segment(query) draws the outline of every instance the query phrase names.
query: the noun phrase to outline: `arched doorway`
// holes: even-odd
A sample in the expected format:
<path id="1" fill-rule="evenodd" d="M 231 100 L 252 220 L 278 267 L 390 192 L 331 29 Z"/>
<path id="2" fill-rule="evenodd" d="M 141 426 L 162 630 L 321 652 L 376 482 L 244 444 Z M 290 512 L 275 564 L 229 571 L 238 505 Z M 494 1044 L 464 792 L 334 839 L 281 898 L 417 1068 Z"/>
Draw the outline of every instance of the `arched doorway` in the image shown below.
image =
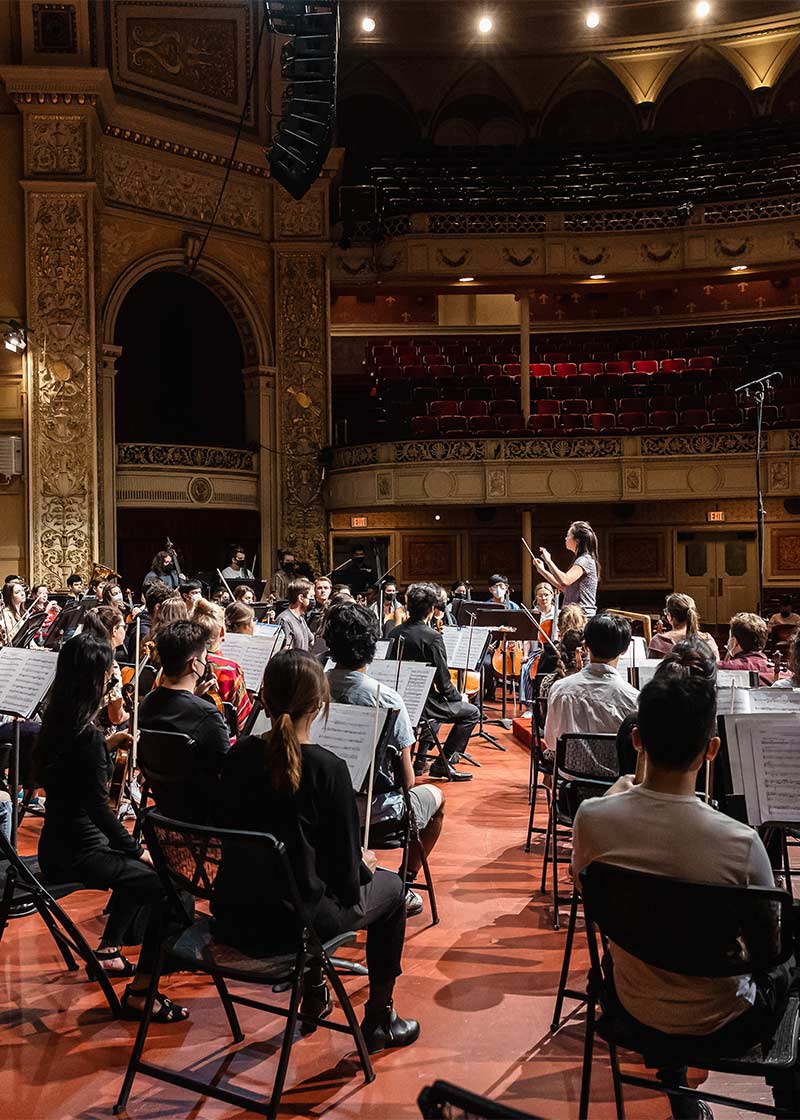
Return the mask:
<path id="1" fill-rule="evenodd" d="M 195 465 L 199 476 L 204 477 L 209 463 L 236 463 L 236 455 L 211 455 L 205 448 L 219 448 L 245 451 L 248 447 L 243 370 L 247 361 L 239 330 L 223 301 L 205 284 L 181 271 L 161 269 L 146 272 L 129 287 L 117 308 L 112 339 L 119 352 L 115 382 L 114 432 L 116 444 L 125 444 L 130 462 L 151 463 L 167 478 L 170 462 Z M 190 486 L 188 477 L 182 490 L 192 498 L 168 502 L 166 485 L 143 484 L 141 504 L 135 499 L 116 510 L 117 567 L 135 591 L 153 556 L 170 536 L 182 554 L 183 568 L 189 574 L 226 565 L 228 543 L 242 543 L 251 557 L 261 547 L 258 509 L 236 508 L 236 502 L 211 504 L 212 487 Z"/>

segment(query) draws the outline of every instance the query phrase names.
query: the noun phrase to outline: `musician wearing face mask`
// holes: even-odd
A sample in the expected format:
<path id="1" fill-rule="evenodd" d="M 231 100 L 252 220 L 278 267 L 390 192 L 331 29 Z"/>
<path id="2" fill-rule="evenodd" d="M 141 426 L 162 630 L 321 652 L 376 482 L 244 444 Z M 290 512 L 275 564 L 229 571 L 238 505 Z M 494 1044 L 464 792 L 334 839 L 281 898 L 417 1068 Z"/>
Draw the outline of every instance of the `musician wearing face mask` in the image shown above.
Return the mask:
<path id="1" fill-rule="evenodd" d="M 294 553 L 290 550 L 286 550 L 279 555 L 279 567 L 273 575 L 271 583 L 271 590 L 275 598 L 280 601 L 286 601 L 288 597 L 288 589 L 289 585 L 296 575 L 298 566 Z"/>
<path id="2" fill-rule="evenodd" d="M 509 596 L 509 583 L 506 576 L 499 574 L 492 574 L 488 582 L 489 595 L 486 601 L 499 605 L 508 610 L 520 610 L 519 605 L 512 601 Z M 497 646 L 493 644 L 489 648 L 484 659 L 484 700 L 494 702 L 498 678 L 492 663 L 494 652 Z"/>
<path id="3" fill-rule="evenodd" d="M 242 545 L 231 545 L 229 552 L 230 558 L 228 566 L 222 570 L 222 576 L 226 579 L 255 579 L 253 571 L 247 568 L 245 551 Z"/>
<path id="4" fill-rule="evenodd" d="M 173 555 L 170 551 L 162 550 L 155 555 L 152 561 L 150 570 L 146 575 L 143 582 L 144 592 L 150 584 L 160 580 L 174 591 L 180 587 L 181 577 L 176 568 Z"/>
<path id="5" fill-rule="evenodd" d="M 350 560 L 340 572 L 340 579 L 349 586 L 354 597 L 366 593 L 373 581 L 373 570 L 367 567 L 365 550 L 361 547 L 353 547 Z"/>

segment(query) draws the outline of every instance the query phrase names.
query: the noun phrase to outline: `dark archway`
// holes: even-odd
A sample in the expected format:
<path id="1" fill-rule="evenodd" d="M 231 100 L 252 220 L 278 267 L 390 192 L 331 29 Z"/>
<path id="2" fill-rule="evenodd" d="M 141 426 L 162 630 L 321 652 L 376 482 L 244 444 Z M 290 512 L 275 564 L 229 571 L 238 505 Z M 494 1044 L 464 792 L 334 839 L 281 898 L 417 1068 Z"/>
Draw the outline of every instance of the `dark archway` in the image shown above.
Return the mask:
<path id="1" fill-rule="evenodd" d="M 658 105 L 656 110 L 655 133 L 662 136 L 688 136 L 744 128 L 752 123 L 752 111 L 746 93 L 732 82 L 712 77 L 695 79 L 678 86 L 668 93 Z"/>
<path id="2" fill-rule="evenodd" d="M 632 106 L 619 97 L 600 88 L 573 91 L 553 104 L 542 123 L 540 134 L 542 140 L 566 144 L 581 144 L 615 142 L 629 140 L 636 135 L 636 121 Z"/>
<path id="3" fill-rule="evenodd" d="M 400 153 L 413 150 L 418 144 L 420 139 L 419 127 L 411 112 L 385 96 L 355 94 L 341 100 L 337 110 L 337 132 L 339 145 L 358 156 L 371 157 L 389 152 Z"/>
<path id="4" fill-rule="evenodd" d="M 179 273 L 160 269 L 143 276 L 125 296 L 116 319 L 114 343 L 122 348 L 115 384 L 115 433 L 117 442 L 145 442 L 242 447 L 246 445 L 242 370 L 244 357 L 239 333 L 225 306 L 204 284 Z"/>

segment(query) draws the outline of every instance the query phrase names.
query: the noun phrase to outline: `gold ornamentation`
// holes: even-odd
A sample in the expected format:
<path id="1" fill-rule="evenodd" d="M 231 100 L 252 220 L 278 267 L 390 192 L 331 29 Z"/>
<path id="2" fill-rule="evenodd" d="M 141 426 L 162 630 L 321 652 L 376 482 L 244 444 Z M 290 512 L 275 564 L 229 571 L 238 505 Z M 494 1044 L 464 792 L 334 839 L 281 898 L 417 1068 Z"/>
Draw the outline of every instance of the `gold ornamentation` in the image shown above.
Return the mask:
<path id="1" fill-rule="evenodd" d="M 698 433 L 692 434 L 665 436 L 642 436 L 641 453 L 645 455 L 703 455 L 734 454 L 755 451 L 755 436 L 749 433 Z"/>
<path id="2" fill-rule="evenodd" d="M 61 587 L 71 571 L 88 571 L 95 554 L 95 404 L 92 335 L 89 212 L 88 195 L 81 193 L 34 193 L 29 196 L 28 254 L 30 283 L 28 296 L 29 322 L 37 345 L 31 355 L 31 471 L 33 479 L 31 509 L 33 577 Z"/>
<path id="3" fill-rule="evenodd" d="M 194 147 L 118 126 L 107 124 L 103 130 L 105 135 L 128 142 L 216 166 L 227 168 L 231 163 L 230 159 L 225 155 Z M 269 169 L 265 166 L 255 165 L 239 160 L 233 160 L 232 170 L 240 173 L 263 178 L 269 178 Z"/>
<path id="4" fill-rule="evenodd" d="M 327 276 L 324 256 L 320 252 L 279 251 L 277 263 L 277 349 L 281 406 L 280 412 L 282 516 L 281 541 L 315 564 L 322 564 L 327 551 L 327 521 L 322 496 L 322 475 L 319 453 L 327 441 Z"/>
<path id="5" fill-rule="evenodd" d="M 439 263 L 451 268 L 459 268 L 464 266 L 469 260 L 471 256 L 471 250 L 468 248 L 464 249 L 459 257 L 451 257 L 440 248 L 436 248 L 436 256 Z"/>
<path id="6" fill-rule="evenodd" d="M 222 184 L 218 178 L 184 170 L 169 164 L 132 155 L 111 148 L 105 153 L 103 178 L 105 198 L 121 204 L 201 222 L 210 221 Z M 253 186 L 229 182 L 217 218 L 218 225 L 257 235 L 261 229 L 261 201 L 259 191 Z"/>
<path id="7" fill-rule="evenodd" d="M 86 124 L 84 118 L 49 115 L 26 115 L 26 123 L 28 130 L 28 142 L 26 146 L 27 174 L 32 175 L 43 175 L 76 176 L 85 174 L 87 167 L 86 136 Z"/>
<path id="8" fill-rule="evenodd" d="M 278 237 L 319 238 L 325 234 L 325 222 L 323 208 L 326 196 L 322 191 L 311 190 L 302 200 L 296 201 L 281 187 L 275 191 L 276 217 L 276 233 Z"/>
<path id="9" fill-rule="evenodd" d="M 232 19 L 188 19 L 149 18 L 138 16 L 126 20 L 127 43 L 126 48 L 127 64 L 131 72 L 200 93 L 211 93 L 217 99 L 236 104 L 238 95 L 237 23 Z"/>
<path id="10" fill-rule="evenodd" d="M 196 469 L 234 471 L 256 473 L 256 461 L 254 453 L 244 450 L 215 447 L 206 447 L 191 445 L 172 445 L 141 443 L 119 443 L 117 447 L 117 463 L 118 467 L 147 466 L 190 467 Z"/>

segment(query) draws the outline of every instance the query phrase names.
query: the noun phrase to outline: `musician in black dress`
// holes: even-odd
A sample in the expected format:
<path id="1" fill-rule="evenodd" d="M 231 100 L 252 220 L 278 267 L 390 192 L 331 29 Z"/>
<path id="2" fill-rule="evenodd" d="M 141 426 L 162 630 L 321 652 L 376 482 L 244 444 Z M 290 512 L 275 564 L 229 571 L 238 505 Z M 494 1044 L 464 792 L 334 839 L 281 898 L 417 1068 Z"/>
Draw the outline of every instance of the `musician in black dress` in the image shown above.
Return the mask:
<path id="1" fill-rule="evenodd" d="M 43 718 L 34 760 L 47 795 L 47 810 L 38 848 L 40 866 L 47 880 L 54 882 L 80 882 L 95 890 L 111 889 L 106 926 L 95 956 L 109 974 L 134 978 L 121 999 L 125 1017 L 140 1019 L 152 968 L 159 952 L 157 907 L 163 903 L 163 891 L 149 855 L 119 822 L 109 806 L 108 789 L 112 763 L 102 734 L 93 723 L 111 679 L 113 656 L 110 644 L 87 632 L 70 639 L 60 650 L 55 678 Z M 155 1003 L 155 1021 L 170 1023 L 186 1019 L 189 1012 L 159 993 Z M 123 955 L 122 948 L 139 940 L 136 930 L 146 921 L 138 969 Z M 120 735 L 117 742 L 131 742 L 130 736 Z"/>

